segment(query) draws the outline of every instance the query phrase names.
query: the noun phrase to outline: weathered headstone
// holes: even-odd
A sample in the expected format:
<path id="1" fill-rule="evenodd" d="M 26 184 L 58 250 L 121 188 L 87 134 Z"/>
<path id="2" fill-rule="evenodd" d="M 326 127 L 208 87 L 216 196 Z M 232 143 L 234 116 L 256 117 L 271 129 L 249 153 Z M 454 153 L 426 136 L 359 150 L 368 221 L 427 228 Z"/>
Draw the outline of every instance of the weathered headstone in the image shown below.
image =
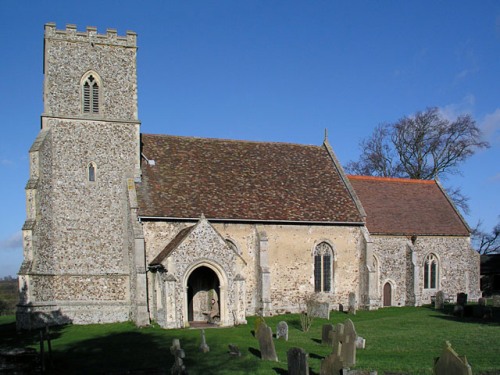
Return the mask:
<path id="1" fill-rule="evenodd" d="M 356 364 L 356 344 L 357 334 L 353 322 L 348 318 L 344 323 L 344 339 L 342 343 L 342 348 L 341 355 L 344 365 L 348 367 L 352 366 Z"/>
<path id="2" fill-rule="evenodd" d="M 312 301 L 308 301 L 307 304 L 307 309 L 309 313 L 312 317 L 316 317 L 320 318 L 329 319 L 330 309 L 330 304 L 327 302 Z"/>
<path id="3" fill-rule="evenodd" d="M 291 375 L 309 375 L 309 371 L 308 360 L 309 355 L 301 348 L 291 347 L 287 352 L 288 374 Z"/>
<path id="4" fill-rule="evenodd" d="M 288 324 L 284 321 L 280 321 L 277 326 L 276 337 L 278 339 L 283 339 L 286 341 L 288 341 Z"/>
<path id="5" fill-rule="evenodd" d="M 472 371 L 471 367 L 468 363 L 466 357 L 459 357 L 455 351 L 451 348 L 451 344 L 447 341 L 442 353 L 440 357 L 435 359 L 434 368 L 434 375 L 446 375 L 450 374 L 457 375 L 472 375 Z"/>
<path id="6" fill-rule="evenodd" d="M 238 346 L 233 344 L 228 344 L 229 352 L 230 355 L 233 356 L 241 356 L 241 352 Z"/>
<path id="7" fill-rule="evenodd" d="M 482 297 L 478 299 L 478 305 L 480 306 L 484 306 L 482 307 L 486 306 L 486 299 Z"/>
<path id="8" fill-rule="evenodd" d="M 458 293 L 457 296 L 457 302 L 456 300 L 457 305 L 464 306 L 467 304 L 467 299 L 468 295 L 465 293 Z"/>
<path id="9" fill-rule="evenodd" d="M 187 372 L 185 367 L 183 363 L 183 359 L 185 358 L 185 353 L 183 349 L 181 349 L 179 339 L 175 339 L 172 341 L 172 345 L 170 349 L 171 353 L 174 357 L 174 363 L 171 369 L 171 374 L 174 375 L 187 375 Z"/>
<path id="10" fill-rule="evenodd" d="M 270 327 L 269 328 L 264 322 L 259 328 L 257 333 L 257 337 L 259 342 L 259 346 L 261 354 L 261 359 L 264 360 L 274 361 L 278 361 L 278 360 L 272 335 L 272 331 Z"/>
<path id="11" fill-rule="evenodd" d="M 324 324 L 322 327 L 322 345 L 325 345 L 332 346 L 333 342 L 333 336 L 332 334 L 335 328 L 334 327 L 332 324 Z"/>
<path id="12" fill-rule="evenodd" d="M 349 295 L 349 311 L 348 309 L 349 314 L 351 314 L 355 315 L 356 313 L 357 308 L 356 301 L 356 296 L 354 292 L 350 292 Z"/>
<path id="13" fill-rule="evenodd" d="M 446 297 L 444 292 L 440 290 L 440 291 L 437 292 L 435 298 L 434 307 L 436 310 L 440 310 L 444 309 L 444 304 Z"/>
<path id="14" fill-rule="evenodd" d="M 201 330 L 201 343 L 199 349 L 200 352 L 206 353 L 210 351 L 210 349 L 208 345 L 206 344 L 205 331 L 203 330 Z"/>
<path id="15" fill-rule="evenodd" d="M 344 340 L 344 324 L 340 323 L 338 323 L 335 327 L 334 331 L 330 333 L 332 340 L 332 352 L 340 357 L 341 353 L 342 344 Z"/>
<path id="16" fill-rule="evenodd" d="M 322 360 L 321 363 L 320 371 L 320 375 L 325 375 L 340 374 L 343 369 L 344 369 L 344 365 L 342 360 L 339 355 L 338 355 L 334 352 L 333 352 Z"/>
<path id="17" fill-rule="evenodd" d="M 492 299 L 493 307 L 500 307 L 500 295 L 494 295 Z"/>
<path id="18" fill-rule="evenodd" d="M 356 348 L 359 349 L 365 349 L 366 345 L 366 341 L 363 337 L 359 336 L 357 336 L 356 341 Z"/>
<path id="19" fill-rule="evenodd" d="M 261 316 L 257 316 L 254 323 L 254 331 L 255 337 L 257 337 L 258 331 L 262 324 L 265 324 L 265 321 L 263 317 Z"/>

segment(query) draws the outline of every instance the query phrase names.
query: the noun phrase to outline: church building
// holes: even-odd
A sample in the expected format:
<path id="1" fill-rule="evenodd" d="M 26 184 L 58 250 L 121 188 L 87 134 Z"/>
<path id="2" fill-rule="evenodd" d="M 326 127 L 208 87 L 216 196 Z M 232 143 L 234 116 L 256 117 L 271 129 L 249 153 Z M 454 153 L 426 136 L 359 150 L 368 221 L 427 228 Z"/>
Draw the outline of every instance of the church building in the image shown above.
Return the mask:
<path id="1" fill-rule="evenodd" d="M 142 134 L 137 105 L 136 33 L 130 32 L 120 37 L 113 28 L 100 35 L 93 26 L 80 33 L 73 24 L 59 31 L 53 23 L 45 24 L 43 108 L 41 128 L 29 152 L 30 176 L 26 186 L 26 220 L 23 227 L 24 259 L 19 272 L 20 301 L 17 311 L 18 328 L 31 328 L 46 324 L 72 323 L 82 324 L 132 321 L 141 326 L 155 321 L 164 328 L 188 327 L 194 322 L 213 320 L 221 326 L 244 324 L 247 316 L 295 313 L 305 310 L 308 300 L 328 302 L 333 310 L 348 304 L 349 294 L 354 294 L 359 309 L 375 309 L 387 306 L 417 306 L 429 303 L 439 290 L 451 296 L 464 291 L 470 299 L 479 298 L 479 255 L 470 247 L 470 229 L 438 182 L 346 175 L 327 139 L 317 146 L 294 144 Z"/>

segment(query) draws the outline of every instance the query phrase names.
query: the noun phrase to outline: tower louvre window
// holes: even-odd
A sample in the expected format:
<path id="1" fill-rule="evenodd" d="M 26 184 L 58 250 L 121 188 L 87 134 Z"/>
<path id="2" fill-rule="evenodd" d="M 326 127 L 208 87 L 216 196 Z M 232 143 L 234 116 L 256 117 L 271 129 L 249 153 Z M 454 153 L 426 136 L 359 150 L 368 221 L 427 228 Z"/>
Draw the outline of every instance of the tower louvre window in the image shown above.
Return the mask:
<path id="1" fill-rule="evenodd" d="M 94 114 L 99 114 L 99 101 L 100 89 L 98 81 L 91 73 L 83 82 L 83 113 Z"/>

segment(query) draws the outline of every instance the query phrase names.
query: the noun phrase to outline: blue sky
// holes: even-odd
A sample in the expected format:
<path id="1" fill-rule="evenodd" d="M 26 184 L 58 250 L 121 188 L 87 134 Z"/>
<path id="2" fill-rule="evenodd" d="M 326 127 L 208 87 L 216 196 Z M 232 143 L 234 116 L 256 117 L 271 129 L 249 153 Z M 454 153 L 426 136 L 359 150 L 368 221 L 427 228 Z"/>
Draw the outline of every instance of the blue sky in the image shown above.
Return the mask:
<path id="1" fill-rule="evenodd" d="M 22 259 L 21 228 L 25 219 L 25 201 L 24 188 L 28 178 L 28 151 L 39 130 L 42 100 L 43 25 L 54 21 L 60 30 L 67 24 L 75 24 L 81 32 L 88 26 L 96 26 L 101 34 L 108 28 L 117 29 L 120 36 L 133 29 L 138 35 L 139 118 L 142 122 L 142 132 L 320 145 L 327 127 L 330 141 L 343 165 L 360 154 L 358 143 L 380 123 L 397 121 L 401 117 L 435 105 L 452 118 L 461 113 L 472 113 L 492 148 L 479 152 L 462 166 L 462 174 L 443 181 L 444 185 L 460 186 L 470 198 L 471 214 L 465 217 L 472 227 L 481 219 L 490 231 L 500 214 L 500 2 L 496 1 L 248 1 L 102 1 L 54 1 L 0 0 L 2 51 L 0 65 L 2 71 L 0 101 L 3 120 L 0 144 L 1 209 L 0 218 L 0 276 L 16 274 Z"/>

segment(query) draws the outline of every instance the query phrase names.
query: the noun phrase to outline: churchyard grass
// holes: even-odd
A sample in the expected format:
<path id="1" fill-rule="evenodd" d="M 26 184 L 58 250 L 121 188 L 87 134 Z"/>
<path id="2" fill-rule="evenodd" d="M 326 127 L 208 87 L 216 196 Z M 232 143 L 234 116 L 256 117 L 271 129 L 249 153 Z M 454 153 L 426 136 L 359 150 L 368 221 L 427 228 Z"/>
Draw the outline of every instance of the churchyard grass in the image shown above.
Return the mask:
<path id="1" fill-rule="evenodd" d="M 309 355 L 311 374 L 319 374 L 321 359 L 330 353 L 331 349 L 321 345 L 321 330 L 323 324 L 344 322 L 348 317 L 353 321 L 358 334 L 366 339 L 366 348 L 357 352 L 357 369 L 375 369 L 380 374 L 387 372 L 411 374 L 432 374 L 433 359 L 440 355 L 444 343 L 447 339 L 458 354 L 466 356 L 475 374 L 497 373 L 500 369 L 500 311 L 494 311 L 494 320 L 486 321 L 470 318 L 458 319 L 429 307 L 383 308 L 377 311 L 358 311 L 355 316 L 333 311 L 330 315 L 330 320 L 315 318 L 309 332 L 302 332 L 299 314 L 284 315 L 266 318 L 266 323 L 275 333 L 277 324 L 282 320 L 287 322 L 289 327 L 289 341 L 274 340 L 279 362 L 260 361 L 258 340 L 252 335 L 254 318 L 248 317 L 248 324 L 231 328 L 205 329 L 206 341 L 210 349 L 210 353 L 202 353 L 198 351 L 201 341 L 199 329 L 164 330 L 156 326 L 137 328 L 131 323 L 80 326 L 72 325 L 51 329 L 54 368 L 49 373 L 62 374 L 81 373 L 121 374 L 131 370 L 148 370 L 155 373 L 169 373 L 173 362 L 170 347 L 174 338 L 178 338 L 186 355 L 184 363 L 190 374 L 286 374 L 286 351 L 292 347 L 302 347 Z M 29 345 L 38 349 L 38 332 L 15 334 L 14 316 L 0 317 L 0 348 Z M 242 357 L 231 357 L 228 353 L 229 343 L 238 345 Z"/>

